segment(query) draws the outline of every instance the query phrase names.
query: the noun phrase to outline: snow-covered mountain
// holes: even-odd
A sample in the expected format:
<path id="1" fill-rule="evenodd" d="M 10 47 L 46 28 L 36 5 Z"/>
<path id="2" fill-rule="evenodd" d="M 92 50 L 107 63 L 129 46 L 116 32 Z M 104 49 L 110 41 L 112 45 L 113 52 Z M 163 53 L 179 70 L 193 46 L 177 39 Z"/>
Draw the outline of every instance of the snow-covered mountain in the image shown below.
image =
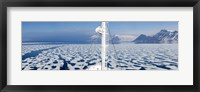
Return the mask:
<path id="1" fill-rule="evenodd" d="M 119 36 L 120 35 L 114 35 L 108 38 L 109 39 L 109 43 L 112 43 L 117 44 L 121 42 L 121 40 Z"/>
<path id="2" fill-rule="evenodd" d="M 107 38 L 109 41 L 109 43 L 115 43 L 115 44 L 123 42 L 131 42 L 138 36 L 134 35 L 112 35 L 110 38 L 110 35 L 107 35 L 108 38 Z M 97 35 L 92 35 L 90 38 L 91 41 L 93 41 L 93 43 L 101 43 L 101 35 L 99 34 L 95 34 Z"/>
<path id="3" fill-rule="evenodd" d="M 110 44 L 111 43 L 116 43 L 114 44 L 120 43 L 121 40 L 120 39 L 118 35 L 114 35 L 110 37 L 108 35 L 107 37 L 109 38 L 107 38 Z M 91 43 L 101 43 L 101 35 L 99 34 L 94 34 L 96 35 L 92 35 L 90 38 Z"/>
<path id="4" fill-rule="evenodd" d="M 130 42 L 137 38 L 139 36 L 137 35 L 118 35 L 119 39 L 120 37 L 120 42 Z"/>
<path id="5" fill-rule="evenodd" d="M 111 43 L 116 43 L 114 44 L 125 42 L 143 43 L 178 43 L 178 31 L 175 31 L 167 30 L 164 29 L 159 32 L 151 36 L 146 35 L 142 34 L 138 36 L 136 35 L 112 35 L 111 38 L 108 34 L 107 36 L 110 44 Z M 96 35 L 92 35 L 90 38 L 91 42 L 94 43 L 101 43 L 101 34 L 94 34 Z"/>
<path id="6" fill-rule="evenodd" d="M 96 35 L 92 35 L 90 38 L 90 43 L 101 43 L 101 34 L 94 34 Z"/>
<path id="7" fill-rule="evenodd" d="M 178 43 L 178 31 L 169 31 L 164 29 L 154 35 L 153 36 L 149 36 L 142 34 L 139 36 L 134 40 L 133 41 L 133 42 L 138 43 Z"/>

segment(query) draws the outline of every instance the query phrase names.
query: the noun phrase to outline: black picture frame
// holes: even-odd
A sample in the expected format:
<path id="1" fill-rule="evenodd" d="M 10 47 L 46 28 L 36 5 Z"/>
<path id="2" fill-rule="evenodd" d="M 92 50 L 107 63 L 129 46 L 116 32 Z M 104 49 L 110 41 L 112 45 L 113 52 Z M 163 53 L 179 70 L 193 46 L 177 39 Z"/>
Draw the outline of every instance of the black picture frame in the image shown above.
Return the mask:
<path id="1" fill-rule="evenodd" d="M 200 84 L 199 86 L 200 80 L 199 81 L 200 73 L 199 56 L 199 51 L 200 19 L 200 0 L 97 0 L 99 1 L 91 0 L 1 0 L 0 3 L 0 57 L 0 90 L 3 92 L 36 92 L 34 91 L 41 92 L 55 92 L 63 92 L 61 91 L 66 92 L 66 91 L 71 92 L 78 92 L 89 91 L 94 92 L 92 91 L 103 92 L 109 91 L 114 92 L 200 92 Z M 112 85 L 107 86 L 105 85 L 86 85 L 88 86 L 80 85 L 76 86 L 70 85 L 63 86 L 59 85 L 54 85 L 50 86 L 46 85 L 39 86 L 41 85 L 29 85 L 31 86 L 23 85 L 7 85 L 7 7 L 70 7 L 68 6 L 73 7 L 126 7 L 193 7 L 193 41 L 193 68 L 193 84 L 195 85 L 132 85 L 134 86 L 128 85 L 120 85 L 116 86 Z"/>

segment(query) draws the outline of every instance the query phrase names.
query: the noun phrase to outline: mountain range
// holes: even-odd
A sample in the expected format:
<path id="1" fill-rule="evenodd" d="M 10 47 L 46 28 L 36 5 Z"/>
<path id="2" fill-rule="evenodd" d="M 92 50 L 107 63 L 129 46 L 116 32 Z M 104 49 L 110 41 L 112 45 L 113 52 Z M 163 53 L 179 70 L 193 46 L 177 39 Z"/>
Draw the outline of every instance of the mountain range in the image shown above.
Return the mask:
<path id="1" fill-rule="evenodd" d="M 109 43 L 113 43 L 116 44 L 124 42 L 133 42 L 137 44 L 153 43 L 165 43 L 169 44 L 174 43 L 178 43 L 178 31 L 171 31 L 163 29 L 161 30 L 157 33 L 151 36 L 150 36 L 143 34 L 138 35 L 140 36 L 132 35 L 112 35 L 112 36 L 107 39 L 109 39 Z M 101 43 L 101 35 L 99 34 L 95 34 L 97 35 L 94 35 L 90 37 L 92 39 L 90 40 L 94 42 L 92 43 Z"/>
<path id="2" fill-rule="evenodd" d="M 169 31 L 164 29 L 154 35 L 150 36 L 149 36 L 142 34 L 139 36 L 134 40 L 131 42 L 138 43 L 165 43 L 169 44 L 174 43 L 178 43 L 178 31 Z"/>

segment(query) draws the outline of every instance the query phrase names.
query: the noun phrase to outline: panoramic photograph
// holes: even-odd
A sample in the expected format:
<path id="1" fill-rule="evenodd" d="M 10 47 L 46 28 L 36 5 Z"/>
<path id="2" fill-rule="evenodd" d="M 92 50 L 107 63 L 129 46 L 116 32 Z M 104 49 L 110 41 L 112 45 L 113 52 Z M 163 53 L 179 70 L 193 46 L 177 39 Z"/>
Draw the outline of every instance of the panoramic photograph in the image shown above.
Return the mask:
<path id="1" fill-rule="evenodd" d="M 97 71 L 106 70 L 178 70 L 178 21 L 146 22 L 106 22 L 102 21 L 94 22 L 28 22 L 22 22 L 22 60 L 21 69 L 24 70 L 99 70 Z"/>

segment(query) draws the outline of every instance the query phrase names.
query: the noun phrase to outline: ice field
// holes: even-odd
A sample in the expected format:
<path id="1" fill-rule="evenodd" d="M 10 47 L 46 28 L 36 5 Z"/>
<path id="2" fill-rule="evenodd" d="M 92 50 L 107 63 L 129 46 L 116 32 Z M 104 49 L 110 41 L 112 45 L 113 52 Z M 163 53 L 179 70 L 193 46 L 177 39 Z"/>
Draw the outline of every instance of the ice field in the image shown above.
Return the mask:
<path id="1" fill-rule="evenodd" d="M 112 45 L 109 45 L 107 49 L 107 59 L 109 70 L 177 70 L 178 68 L 178 44 L 115 44 L 115 50 Z"/>
<path id="2" fill-rule="evenodd" d="M 22 70 L 101 70 L 101 44 L 46 44 L 23 44 L 22 47 Z M 108 70 L 177 70 L 178 68 L 178 44 L 130 44 L 124 43 L 126 44 L 115 44 L 115 50 L 112 45 L 107 46 L 107 61 L 106 59 Z"/>
<path id="3" fill-rule="evenodd" d="M 86 70 L 90 69 L 90 66 L 101 64 L 101 52 L 100 45 L 91 46 L 90 44 L 63 44 L 59 45 L 23 45 L 22 48 L 22 70 Z M 36 52 L 37 54 L 37 55 L 33 57 L 30 55 L 34 54 L 34 56 Z M 36 51 L 32 51 L 33 49 L 38 50 Z M 31 56 L 29 57 L 23 58 L 26 56 Z"/>

